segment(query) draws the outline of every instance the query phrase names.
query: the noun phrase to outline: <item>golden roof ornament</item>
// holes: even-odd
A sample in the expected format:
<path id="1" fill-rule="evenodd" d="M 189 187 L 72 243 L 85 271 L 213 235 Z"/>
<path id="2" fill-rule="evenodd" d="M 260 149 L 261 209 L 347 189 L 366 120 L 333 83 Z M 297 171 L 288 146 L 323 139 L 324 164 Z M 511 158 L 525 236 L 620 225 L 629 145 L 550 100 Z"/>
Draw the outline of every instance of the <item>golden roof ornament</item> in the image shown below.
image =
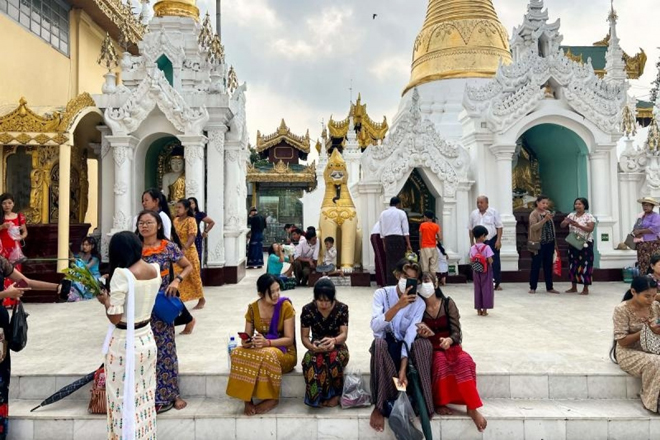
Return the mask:
<path id="1" fill-rule="evenodd" d="M 207 61 L 211 64 L 223 64 L 225 59 L 224 47 L 221 43 L 219 35 L 215 34 L 212 38 L 211 42 L 208 48 Z"/>
<path id="2" fill-rule="evenodd" d="M 648 149 L 652 151 L 658 151 L 660 146 L 660 129 L 658 125 L 657 121 L 655 117 L 653 117 L 650 124 L 648 128 L 648 136 L 647 141 Z"/>
<path id="3" fill-rule="evenodd" d="M 286 123 L 283 118 L 278 128 L 274 133 L 267 135 L 262 135 L 260 131 L 257 131 L 256 151 L 260 153 L 283 142 L 287 143 L 303 153 L 307 154 L 310 152 L 311 138 L 310 140 L 309 129 L 304 136 L 300 136 L 293 133 Z"/>
<path id="4" fill-rule="evenodd" d="M 357 102 L 351 104 L 348 116 L 344 119 L 336 122 L 331 116 L 327 125 L 331 138 L 346 138 L 350 129 L 359 127 L 359 131 L 356 133 L 359 146 L 363 149 L 371 145 L 377 145 L 379 141 L 384 140 L 389 128 L 385 115 L 382 122 L 378 123 L 372 120 L 367 112 L 367 104 L 362 104 L 361 98 L 361 94 L 358 94 Z M 326 140 L 327 132 L 324 137 Z M 351 118 L 353 122 L 351 125 Z"/>
<path id="5" fill-rule="evenodd" d="M 231 94 L 232 93 L 238 88 L 238 80 L 236 72 L 232 65 L 230 67 L 227 77 L 227 88 Z"/>
<path id="6" fill-rule="evenodd" d="M 425 22 L 414 44 L 410 84 L 405 88 L 404 93 L 418 85 L 437 80 L 452 78 L 488 78 L 494 76 L 500 63 L 509 64 L 512 60 L 509 48 L 509 38 L 506 30 L 500 22 L 491 0 L 429 0 Z"/>
<path id="7" fill-rule="evenodd" d="M 157 17 L 173 16 L 178 17 L 188 17 L 198 21 L 199 19 L 199 10 L 196 5 L 196 0 L 158 0 L 154 5 L 154 15 Z"/>
<path id="8" fill-rule="evenodd" d="M 108 69 L 108 73 L 118 66 L 118 57 L 111 38 L 107 32 L 101 47 L 101 52 L 97 62 L 100 66 L 104 66 Z"/>
<path id="9" fill-rule="evenodd" d="M 198 38 L 198 43 L 202 49 L 207 49 L 211 46 L 213 38 L 214 38 L 214 34 L 209 13 L 207 12 L 201 26 L 200 32 Z"/>
<path id="10" fill-rule="evenodd" d="M 629 105 L 627 105 L 623 108 L 622 115 L 621 130 L 627 138 L 629 138 L 637 134 L 636 120 L 634 115 Z"/>

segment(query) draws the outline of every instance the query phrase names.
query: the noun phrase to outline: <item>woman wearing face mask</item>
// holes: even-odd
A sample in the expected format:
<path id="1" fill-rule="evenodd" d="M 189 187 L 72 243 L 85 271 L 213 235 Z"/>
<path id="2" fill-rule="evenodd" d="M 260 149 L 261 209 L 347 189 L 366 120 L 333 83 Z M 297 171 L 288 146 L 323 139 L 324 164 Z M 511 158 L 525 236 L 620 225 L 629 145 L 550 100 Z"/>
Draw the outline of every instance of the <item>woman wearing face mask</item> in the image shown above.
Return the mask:
<path id="1" fill-rule="evenodd" d="M 417 335 L 417 325 L 421 321 L 425 307 L 423 299 L 414 292 L 411 296 L 412 286 L 409 286 L 408 280 L 420 280 L 421 271 L 418 264 L 402 259 L 396 265 L 395 276 L 398 280 L 396 286 L 389 286 L 376 290 L 372 305 L 371 326 L 375 339 L 370 349 L 371 357 L 370 367 L 372 400 L 375 406 L 370 417 L 370 427 L 379 432 L 384 431 L 384 417 L 389 416 L 390 408 L 388 403 L 396 399 L 398 392 L 392 379 L 397 376 L 399 385 L 407 386 L 408 347 L 411 351 L 412 359 L 419 370 L 430 371 L 430 362 L 432 351 L 430 344 L 419 345 L 415 339 Z M 426 407 L 429 415 L 433 414 L 433 402 L 429 380 L 422 378 L 421 383 Z"/>
<path id="2" fill-rule="evenodd" d="M 418 334 L 422 340 L 417 340 L 420 346 L 424 343 L 432 347 L 433 355 L 433 361 L 430 371 L 422 371 L 423 364 L 417 366 L 421 377 L 432 377 L 432 393 L 436 412 L 441 415 L 451 415 L 452 411 L 446 405 L 451 404 L 466 405 L 468 414 L 474 422 L 479 432 L 483 432 L 487 425 L 487 420 L 478 411 L 482 404 L 476 385 L 476 367 L 475 363 L 469 354 L 463 351 L 461 346 L 462 336 L 459 312 L 455 303 L 451 298 L 445 297 L 437 282 L 435 275 L 428 273 L 423 273 L 423 282 L 418 291 L 419 295 L 423 297 L 426 305 L 422 322 L 418 328 Z"/>

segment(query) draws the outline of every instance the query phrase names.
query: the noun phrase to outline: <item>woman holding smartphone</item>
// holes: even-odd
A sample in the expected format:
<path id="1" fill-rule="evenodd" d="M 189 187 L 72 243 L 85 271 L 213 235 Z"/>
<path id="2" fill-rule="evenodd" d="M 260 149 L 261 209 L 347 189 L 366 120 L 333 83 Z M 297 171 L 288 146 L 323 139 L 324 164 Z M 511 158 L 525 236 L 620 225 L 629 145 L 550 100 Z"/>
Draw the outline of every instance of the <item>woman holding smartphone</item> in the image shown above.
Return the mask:
<path id="1" fill-rule="evenodd" d="M 451 415 L 452 411 L 446 406 L 450 404 L 463 404 L 467 406 L 467 412 L 474 422 L 479 432 L 483 432 L 487 425 L 487 421 L 478 411 L 482 404 L 476 385 L 476 365 L 470 355 L 461 349 L 462 336 L 459 312 L 455 303 L 451 298 L 446 298 L 438 285 L 436 276 L 431 273 L 425 272 L 422 277 L 423 282 L 418 291 L 426 304 L 422 322 L 418 327 L 418 335 L 422 338 L 416 342 L 420 345 L 424 345 L 433 352 L 432 365 L 424 363 L 417 366 L 423 383 L 425 378 L 432 378 L 432 393 L 436 412 L 441 415 Z"/>

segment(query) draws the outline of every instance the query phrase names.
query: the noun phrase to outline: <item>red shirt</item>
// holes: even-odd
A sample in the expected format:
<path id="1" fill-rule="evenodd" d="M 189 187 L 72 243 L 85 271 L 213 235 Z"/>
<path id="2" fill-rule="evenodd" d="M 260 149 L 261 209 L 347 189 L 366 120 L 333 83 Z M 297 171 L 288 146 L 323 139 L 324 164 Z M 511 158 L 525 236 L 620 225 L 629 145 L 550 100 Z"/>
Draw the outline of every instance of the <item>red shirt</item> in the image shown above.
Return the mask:
<path id="1" fill-rule="evenodd" d="M 434 248 L 436 245 L 436 237 L 440 230 L 439 225 L 433 222 L 422 222 L 419 227 L 420 239 L 420 248 Z"/>

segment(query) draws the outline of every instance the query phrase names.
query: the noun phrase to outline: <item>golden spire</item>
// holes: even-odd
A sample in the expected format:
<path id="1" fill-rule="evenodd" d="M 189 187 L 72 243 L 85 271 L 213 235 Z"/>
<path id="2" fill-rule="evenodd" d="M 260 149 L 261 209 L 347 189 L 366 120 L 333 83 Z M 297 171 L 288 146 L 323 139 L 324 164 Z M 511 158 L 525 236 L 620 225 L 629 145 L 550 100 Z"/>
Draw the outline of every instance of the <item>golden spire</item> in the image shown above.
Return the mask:
<path id="1" fill-rule="evenodd" d="M 508 34 L 500 22 L 491 0 L 429 0 L 426 19 L 414 45 L 411 79 L 403 93 L 420 84 L 441 79 L 456 78 L 481 78 L 494 76 L 501 59 L 504 64 L 508 64 L 512 61 L 508 41 Z"/>
<path id="2" fill-rule="evenodd" d="M 159 17 L 172 16 L 189 17 L 199 21 L 199 10 L 196 5 L 196 0 L 157 0 L 153 7 L 155 16 Z"/>

